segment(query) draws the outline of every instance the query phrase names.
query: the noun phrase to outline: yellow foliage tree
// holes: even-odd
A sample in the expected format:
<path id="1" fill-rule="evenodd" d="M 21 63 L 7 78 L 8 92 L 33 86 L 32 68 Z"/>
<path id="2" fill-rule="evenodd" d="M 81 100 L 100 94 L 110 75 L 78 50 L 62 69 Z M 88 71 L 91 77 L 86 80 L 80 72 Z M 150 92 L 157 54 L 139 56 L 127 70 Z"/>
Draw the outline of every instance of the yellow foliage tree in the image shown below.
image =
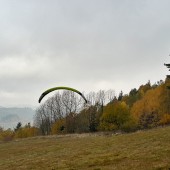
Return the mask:
<path id="1" fill-rule="evenodd" d="M 54 134 L 60 134 L 65 132 L 65 119 L 60 119 L 56 121 L 52 126 L 51 133 Z"/>
<path id="2" fill-rule="evenodd" d="M 137 123 L 139 124 L 141 123 L 146 125 L 147 121 L 146 123 L 147 120 L 149 124 L 153 124 L 150 127 L 159 125 L 161 117 L 166 113 L 167 113 L 168 108 L 167 91 L 167 90 L 164 83 L 161 84 L 155 88 L 148 90 L 145 94 L 142 99 L 135 102 L 131 109 L 131 113 L 134 117 Z"/>
<path id="3" fill-rule="evenodd" d="M 21 128 L 15 132 L 15 138 L 24 138 L 37 136 L 39 133 L 39 132 L 38 128 L 32 127 L 25 127 Z"/>
<path id="4" fill-rule="evenodd" d="M 102 117 L 101 115 L 100 125 L 100 129 L 103 130 L 117 130 L 122 128 L 125 123 L 130 120 L 130 115 L 129 108 L 125 102 L 120 102 L 116 101 L 118 102 L 110 103 L 106 106 L 104 107 L 104 111 Z"/>
<path id="5" fill-rule="evenodd" d="M 170 114 L 164 114 L 161 119 L 160 121 L 160 125 L 166 125 L 170 124 Z"/>

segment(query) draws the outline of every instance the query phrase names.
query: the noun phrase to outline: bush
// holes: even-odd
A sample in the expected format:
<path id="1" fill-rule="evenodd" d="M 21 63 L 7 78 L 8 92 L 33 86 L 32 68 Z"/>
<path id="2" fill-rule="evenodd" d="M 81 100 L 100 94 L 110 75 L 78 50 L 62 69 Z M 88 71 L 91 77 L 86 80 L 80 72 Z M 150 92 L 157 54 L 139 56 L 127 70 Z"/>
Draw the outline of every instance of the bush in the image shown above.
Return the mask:
<path id="1" fill-rule="evenodd" d="M 39 131 L 37 128 L 33 127 L 26 127 L 18 129 L 15 133 L 15 138 L 22 138 L 33 137 L 38 135 Z"/>
<path id="2" fill-rule="evenodd" d="M 140 116 L 139 121 L 139 125 L 141 129 L 144 129 L 151 128 L 155 127 L 159 125 L 160 117 L 158 113 L 156 112 L 151 112 L 149 113 L 145 113 Z"/>
<path id="3" fill-rule="evenodd" d="M 138 128 L 138 126 L 136 122 L 132 119 L 128 121 L 123 124 L 121 128 L 122 131 L 126 132 L 130 133 L 128 132 L 133 132 L 137 130 Z"/>
<path id="4" fill-rule="evenodd" d="M 160 124 L 161 125 L 166 125 L 170 124 L 170 114 L 165 114 L 161 117 Z"/>
<path id="5" fill-rule="evenodd" d="M 7 142 L 8 141 L 12 141 L 14 138 L 14 132 L 10 129 L 6 130 L 2 130 L 1 128 L 0 133 L 0 140 L 3 141 Z"/>
<path id="6" fill-rule="evenodd" d="M 58 120 L 52 125 L 52 129 L 51 132 L 52 130 L 52 134 L 61 134 L 65 132 L 65 120 L 63 119 L 59 120 Z"/>
<path id="7" fill-rule="evenodd" d="M 114 131 L 118 130 L 118 128 L 115 124 L 103 121 L 101 121 L 99 128 L 99 130 L 110 131 Z"/>

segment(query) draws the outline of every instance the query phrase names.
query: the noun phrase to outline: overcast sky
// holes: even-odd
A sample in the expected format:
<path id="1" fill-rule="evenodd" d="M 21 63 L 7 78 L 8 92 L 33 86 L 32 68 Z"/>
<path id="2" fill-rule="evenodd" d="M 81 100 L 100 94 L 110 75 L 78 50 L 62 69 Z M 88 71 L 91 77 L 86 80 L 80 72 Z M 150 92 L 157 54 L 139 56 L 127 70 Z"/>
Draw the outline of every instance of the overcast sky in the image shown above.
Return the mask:
<path id="1" fill-rule="evenodd" d="M 168 71 L 162 64 L 170 62 L 170 9 L 170 0 L 70 0 L 0 0 L 0 106 L 38 106 L 38 99 L 42 92 L 48 88 L 58 86 L 69 86 L 78 89 L 86 94 L 91 91 L 114 89 L 117 96 L 121 90 L 126 94 L 133 88 L 138 88 L 141 84 L 145 84 L 150 80 L 152 84 L 161 79 L 164 80 Z"/>

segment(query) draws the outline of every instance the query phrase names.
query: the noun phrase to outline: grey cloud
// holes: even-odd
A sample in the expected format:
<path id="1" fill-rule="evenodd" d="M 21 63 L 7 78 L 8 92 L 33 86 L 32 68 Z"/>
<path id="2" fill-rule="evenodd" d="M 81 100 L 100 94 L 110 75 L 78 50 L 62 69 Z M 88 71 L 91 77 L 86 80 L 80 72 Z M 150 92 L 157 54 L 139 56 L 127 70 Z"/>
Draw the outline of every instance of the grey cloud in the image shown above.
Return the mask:
<path id="1" fill-rule="evenodd" d="M 160 1 L 156 0 L 150 0 L 138 1 L 134 0 L 130 1 L 95 0 L 91 1 L 83 0 L 65 0 L 61 1 L 57 0 L 45 1 L 47 0 L 13 1 L 7 0 L 0 3 L 0 67 L 0 90 L 1 94 L 0 99 L 4 105 L 14 100 L 19 103 L 22 103 L 22 96 L 26 95 L 29 102 L 34 105 L 35 99 L 41 91 L 48 87 L 59 85 L 75 86 L 81 90 L 87 91 L 91 91 L 102 88 L 104 89 L 111 88 L 115 89 L 117 93 L 121 90 L 127 92 L 132 88 L 136 87 L 142 83 L 146 83 L 150 78 L 152 82 L 165 78 L 164 74 L 163 63 L 169 53 L 170 38 L 169 33 L 170 24 L 169 17 L 169 9 L 170 2 L 167 0 Z"/>

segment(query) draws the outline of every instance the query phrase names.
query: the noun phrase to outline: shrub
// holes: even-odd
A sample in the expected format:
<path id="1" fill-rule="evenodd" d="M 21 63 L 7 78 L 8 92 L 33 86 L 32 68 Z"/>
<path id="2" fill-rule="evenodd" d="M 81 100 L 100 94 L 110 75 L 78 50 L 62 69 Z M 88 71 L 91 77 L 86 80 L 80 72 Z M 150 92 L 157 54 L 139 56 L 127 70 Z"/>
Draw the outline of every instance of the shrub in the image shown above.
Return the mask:
<path id="1" fill-rule="evenodd" d="M 51 129 L 52 133 L 53 134 L 60 134 L 65 132 L 65 120 L 63 119 L 59 119 L 61 120 L 57 120 L 52 126 L 52 131 Z"/>
<path id="2" fill-rule="evenodd" d="M 12 141 L 14 138 L 14 132 L 10 129 L 6 130 L 2 130 L 1 128 L 0 135 L 0 140 L 7 142 L 8 141 Z"/>
<path id="3" fill-rule="evenodd" d="M 170 114 L 165 114 L 161 117 L 160 124 L 161 125 L 166 125 L 170 124 Z"/>

